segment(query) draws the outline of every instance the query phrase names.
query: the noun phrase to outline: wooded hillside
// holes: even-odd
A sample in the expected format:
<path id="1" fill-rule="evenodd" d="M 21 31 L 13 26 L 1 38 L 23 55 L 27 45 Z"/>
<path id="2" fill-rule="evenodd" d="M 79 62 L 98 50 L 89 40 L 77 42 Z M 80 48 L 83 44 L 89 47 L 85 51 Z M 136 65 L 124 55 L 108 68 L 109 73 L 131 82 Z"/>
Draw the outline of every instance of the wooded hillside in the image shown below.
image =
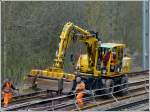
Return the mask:
<path id="1" fill-rule="evenodd" d="M 64 2 L 66 1 L 56 2 L 32 2 L 34 1 L 26 2 L 17 2 L 3 1 L 2 4 L 2 66 L 2 79 L 8 76 L 13 77 L 16 82 L 20 80 L 33 68 L 45 68 L 48 66 L 52 65 L 55 54 L 56 48 L 58 47 L 59 37 L 62 30 L 63 26 L 66 22 L 70 21 L 77 25 L 89 30 L 97 31 L 101 37 L 103 42 L 112 42 L 112 41 L 125 43 L 129 48 L 129 52 L 136 60 L 136 64 L 141 67 L 142 39 L 142 2 L 114 2 L 116 1 L 108 2 L 88 2 L 78 1 Z M 69 66 L 69 61 L 67 61 L 67 62 Z"/>

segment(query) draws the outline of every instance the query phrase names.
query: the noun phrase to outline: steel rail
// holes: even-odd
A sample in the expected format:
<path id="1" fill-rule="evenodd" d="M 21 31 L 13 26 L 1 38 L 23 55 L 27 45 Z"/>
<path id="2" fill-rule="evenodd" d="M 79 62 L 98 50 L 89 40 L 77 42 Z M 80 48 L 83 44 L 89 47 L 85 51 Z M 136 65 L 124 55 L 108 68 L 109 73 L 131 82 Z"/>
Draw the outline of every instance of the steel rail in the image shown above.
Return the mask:
<path id="1" fill-rule="evenodd" d="M 48 90 L 48 91 L 42 91 L 31 93 L 18 96 L 12 98 L 14 99 L 12 103 L 17 102 L 15 103 L 20 102 L 23 100 L 25 101 L 31 99 L 39 97 L 39 95 L 43 94 L 47 94 L 48 92 L 49 91 L 53 92 L 55 91 Z M 143 83 L 150 81 L 148 80 L 141 80 L 143 81 L 138 81 L 129 83 L 129 87 L 132 86 L 140 85 L 141 84 L 145 84 Z M 146 73 L 146 74 L 150 71 L 148 70 L 143 70 L 145 71 L 133 72 L 127 74 L 135 74 L 133 75 L 137 74 Z M 73 94 L 71 95 L 68 96 L 68 95 L 65 96 L 66 98 L 75 96 Z M 101 90 L 105 89 L 109 89 L 107 88 L 102 88 Z M 28 105 L 31 105 L 29 104 L 31 103 L 27 102 Z M 56 100 L 60 100 L 58 99 L 60 98 L 56 99 Z M 114 85 L 117 86 L 119 85 Z M 96 91 L 98 90 L 93 90 Z M 49 100 L 52 101 L 54 100 Z M 56 92 L 57 92 L 56 90 L 55 93 Z M 63 97 L 64 99 L 64 96 Z M 40 101 L 39 102 L 40 104 Z M 44 104 L 44 101 L 43 102 Z"/>
<path id="2" fill-rule="evenodd" d="M 70 98 L 68 97 L 72 97 L 75 95 L 73 94 L 69 95 L 67 95 L 59 97 L 46 99 L 44 100 L 29 102 L 27 102 L 19 105 L 15 105 L 7 108 L 4 110 L 15 110 L 28 107 L 31 106 L 29 107 L 40 104 L 44 104 L 54 101 L 58 101 L 63 99 L 64 100 Z M 136 83 L 139 84 L 139 80 L 138 82 L 135 82 L 131 83 L 133 87 L 134 86 L 135 86 Z M 143 82 L 145 81 L 141 81 Z M 141 83 L 143 84 L 145 83 Z M 63 106 L 65 106 L 64 104 Z M 129 84 L 130 86 L 130 83 Z"/>
<path id="3" fill-rule="evenodd" d="M 76 102 L 74 100 L 70 100 L 70 101 L 65 102 L 55 105 L 48 106 L 50 105 L 46 106 L 37 108 L 39 109 L 35 108 L 29 108 L 32 110 L 38 110 L 36 111 L 42 110 L 46 110 L 51 111 L 65 108 L 69 106 L 73 106 L 74 104 L 74 107 Z M 132 89 L 129 89 L 130 92 L 136 92 L 138 90 L 143 90 L 144 88 L 145 87 L 141 86 L 140 87 Z M 83 98 L 84 102 L 86 103 L 92 99 L 92 97 L 86 97 L 88 98 Z M 102 95 L 98 95 L 96 96 L 94 97 L 96 98 L 100 96 L 104 96 Z M 115 101 L 113 98 L 113 103 Z M 81 109 L 76 109 L 79 110 Z M 137 96 L 136 94 L 135 96 Z M 144 93 L 145 95 L 145 92 Z M 112 99 L 111 100 L 112 102 Z"/>
<path id="4" fill-rule="evenodd" d="M 58 97 L 45 99 L 43 100 L 34 101 L 26 102 L 21 104 L 15 105 L 8 107 L 5 109 L 3 110 L 10 110 L 8 111 L 20 109 L 22 108 L 26 108 L 30 106 L 34 106 L 35 105 L 48 103 L 54 101 L 67 98 L 70 97 L 74 96 L 73 95 L 73 94 L 69 95 L 65 95 Z"/>
<path id="5" fill-rule="evenodd" d="M 18 95 L 18 96 L 15 96 L 12 98 L 13 99 L 12 102 L 10 103 L 11 106 L 12 104 L 22 103 L 25 102 L 31 99 L 36 99 L 36 98 L 39 98 L 44 96 L 47 96 L 48 97 L 48 94 L 51 94 L 52 95 L 53 92 L 58 92 L 53 90 L 42 90 L 42 91 L 32 92 L 33 93 L 23 94 L 23 95 Z M 3 99 L 1 100 L 1 103 L 2 103 Z M 50 96 L 49 97 L 50 97 Z M 52 96 L 53 97 L 53 96 Z"/>
<path id="6" fill-rule="evenodd" d="M 106 105 L 107 104 L 111 104 L 117 101 L 114 100 L 116 99 L 112 99 L 104 101 L 101 102 L 97 102 L 97 104 L 94 104 L 86 106 L 82 108 L 81 107 L 80 110 L 85 110 L 93 108 L 100 106 Z M 147 92 L 142 92 L 140 93 L 136 94 L 138 93 L 130 95 L 117 98 L 118 101 L 120 101 L 131 98 L 132 97 L 133 98 L 147 94 L 149 93 Z M 75 110 L 79 110 L 79 109 L 75 109 Z"/>
<path id="7" fill-rule="evenodd" d="M 34 96 L 42 94 L 46 94 L 50 92 L 58 92 L 54 90 L 41 90 L 43 91 L 39 91 L 30 93 L 17 96 L 15 96 L 13 97 L 13 101 L 18 101 L 18 99 L 23 100 L 27 98 L 28 100 L 28 96 L 30 98 L 34 97 Z M 145 72 L 143 73 L 147 72 L 146 73 L 150 71 L 148 70 L 143 70 L 145 71 L 133 72 L 127 74 L 139 74 Z M 139 83 L 143 83 L 143 81 L 139 81 Z M 30 96 L 31 96 L 32 97 L 30 97 Z M 1 99 L 1 101 L 2 101 L 2 100 Z"/>
<path id="8" fill-rule="evenodd" d="M 93 97 L 96 98 L 102 96 L 107 95 L 109 94 L 103 94 L 101 95 L 97 95 L 92 97 L 82 98 L 84 99 L 82 100 L 86 103 L 88 101 L 92 100 L 93 98 Z M 136 92 L 137 92 L 137 91 L 145 89 L 144 86 L 139 86 L 139 87 L 132 89 L 134 88 L 130 89 L 129 88 L 129 92 L 133 92 L 131 93 Z M 52 107 L 53 109 L 47 109 L 50 110 L 54 110 L 66 107 L 71 105 L 71 103 L 67 103 L 65 107 L 65 105 L 59 106 L 58 107 L 56 106 L 54 107 L 56 108 Z M 72 102 L 72 105 L 77 102 L 74 102 L 76 101 Z M 115 101 L 115 99 L 112 100 Z M 80 110 L 79 108 L 78 110 Z M 115 92 L 114 91 L 114 93 L 115 93 Z M 145 92 L 144 93 L 145 95 Z M 118 96 L 118 98 L 119 98 L 119 97 Z"/>
<path id="9" fill-rule="evenodd" d="M 13 101 L 9 104 L 13 104 L 16 103 L 14 104 L 21 103 L 22 103 L 31 99 L 35 99 L 39 97 L 45 96 L 47 94 L 51 92 L 56 92 L 58 91 L 48 90 L 42 90 L 44 91 L 40 91 L 31 93 L 18 96 L 13 97 Z M 140 80 L 142 81 L 139 81 L 132 83 L 129 84 L 129 87 L 132 86 L 136 85 L 135 86 L 142 84 L 146 83 L 144 82 L 146 81 L 146 82 L 150 80 Z M 103 87 L 102 90 L 104 89 Z"/>
<path id="10" fill-rule="evenodd" d="M 137 100 L 133 102 L 128 102 L 130 103 L 120 105 L 115 107 L 109 108 L 111 109 L 107 109 L 104 111 L 116 111 L 120 110 L 129 109 L 134 106 L 136 106 L 136 107 L 141 104 L 146 103 L 148 103 L 149 99 L 150 98 L 146 98 L 138 100 Z"/>

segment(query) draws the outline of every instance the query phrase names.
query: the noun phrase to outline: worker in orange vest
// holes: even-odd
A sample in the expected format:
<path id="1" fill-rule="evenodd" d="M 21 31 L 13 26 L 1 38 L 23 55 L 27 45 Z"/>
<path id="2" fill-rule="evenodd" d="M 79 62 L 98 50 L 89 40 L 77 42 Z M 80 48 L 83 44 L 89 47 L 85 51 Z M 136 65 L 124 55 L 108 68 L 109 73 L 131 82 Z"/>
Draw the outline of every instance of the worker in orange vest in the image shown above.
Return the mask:
<path id="1" fill-rule="evenodd" d="M 80 107 L 83 106 L 84 102 L 83 104 L 83 98 L 85 94 L 84 91 L 85 93 L 85 84 L 83 81 L 82 82 L 80 77 L 77 77 L 76 80 L 77 84 L 76 88 L 76 92 L 77 96 L 76 94 L 76 100 L 78 104 Z"/>
<path id="2" fill-rule="evenodd" d="M 3 101 L 4 107 L 7 107 L 9 102 L 11 102 L 13 94 L 13 90 L 19 90 L 17 89 L 16 89 L 12 83 L 9 79 L 6 79 L 2 87 Z"/>
<path id="3" fill-rule="evenodd" d="M 111 69 L 113 73 L 115 71 L 116 63 L 116 53 L 114 51 L 111 55 L 111 61 L 110 65 L 111 63 Z"/>
<path id="4" fill-rule="evenodd" d="M 106 52 L 103 59 L 103 63 L 104 69 L 107 69 L 107 66 L 110 56 L 111 53 L 110 50 Z"/>

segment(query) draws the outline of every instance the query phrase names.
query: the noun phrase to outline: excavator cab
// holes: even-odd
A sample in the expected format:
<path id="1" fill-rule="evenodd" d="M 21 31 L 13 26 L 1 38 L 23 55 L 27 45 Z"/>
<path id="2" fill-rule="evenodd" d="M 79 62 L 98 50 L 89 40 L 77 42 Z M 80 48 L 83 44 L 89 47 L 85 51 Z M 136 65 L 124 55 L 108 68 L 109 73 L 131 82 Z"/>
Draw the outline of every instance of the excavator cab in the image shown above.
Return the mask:
<path id="1" fill-rule="evenodd" d="M 98 55 L 97 70 L 100 71 L 101 75 L 104 76 L 113 77 L 117 75 L 122 75 L 120 74 L 124 72 L 128 72 L 130 71 L 131 63 L 131 58 L 127 57 L 124 57 L 124 54 L 125 44 L 111 43 L 102 43 L 98 50 Z"/>
<path id="2" fill-rule="evenodd" d="M 79 68 L 79 73 L 78 73 L 82 78 L 82 80 L 84 80 L 87 87 L 86 89 L 93 89 L 108 88 L 114 85 L 126 83 L 128 82 L 128 79 L 126 73 L 128 73 L 130 70 L 131 62 L 131 58 L 127 57 L 124 52 L 126 46 L 124 45 L 126 44 L 112 43 L 100 43 L 102 44 L 98 45 L 95 52 L 96 52 L 94 56 L 95 56 L 95 63 L 92 69 L 92 72 L 88 70 L 88 69 L 90 65 L 90 55 L 86 54 L 81 54 L 77 63 L 77 68 Z M 107 94 L 112 91 L 108 89 L 108 92 L 107 90 L 102 92 L 103 93 L 107 93 Z M 122 88 L 117 88 L 115 89 L 116 91 L 120 89 Z M 122 87 L 124 88 L 128 87 L 126 85 Z M 125 93 L 127 91 L 125 91 L 121 93 Z M 100 94 L 100 92 L 96 93 L 99 94 Z"/>

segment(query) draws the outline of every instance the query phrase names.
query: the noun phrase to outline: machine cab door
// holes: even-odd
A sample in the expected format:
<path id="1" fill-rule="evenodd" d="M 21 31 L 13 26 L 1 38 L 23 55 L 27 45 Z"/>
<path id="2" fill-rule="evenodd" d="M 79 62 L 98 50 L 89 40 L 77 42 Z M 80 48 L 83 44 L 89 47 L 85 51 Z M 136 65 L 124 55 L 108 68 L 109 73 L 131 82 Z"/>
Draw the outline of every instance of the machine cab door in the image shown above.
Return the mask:
<path id="1" fill-rule="evenodd" d="M 97 67 L 96 67 L 98 72 L 99 70 L 101 74 L 104 75 L 105 73 L 105 75 L 110 71 L 109 62 L 110 64 L 109 60 L 111 52 L 111 49 L 110 48 L 100 47 L 98 50 L 98 54 L 97 58 L 98 56 L 97 61 Z"/>
<path id="2" fill-rule="evenodd" d="M 122 71 L 122 67 L 123 53 L 123 47 L 118 46 L 116 47 L 101 47 L 98 49 L 98 53 L 97 66 L 97 70 L 100 71 L 101 75 L 104 76 L 110 76 L 115 73 L 121 72 Z"/>

